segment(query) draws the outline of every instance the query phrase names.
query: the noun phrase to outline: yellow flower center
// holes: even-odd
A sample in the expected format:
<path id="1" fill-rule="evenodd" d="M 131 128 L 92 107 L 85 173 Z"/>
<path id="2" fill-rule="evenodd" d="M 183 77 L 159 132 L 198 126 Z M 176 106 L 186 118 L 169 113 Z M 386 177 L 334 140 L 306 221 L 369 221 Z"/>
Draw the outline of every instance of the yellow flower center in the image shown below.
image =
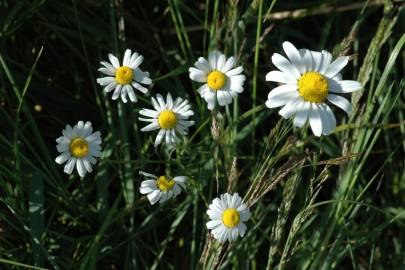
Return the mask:
<path id="1" fill-rule="evenodd" d="M 171 129 L 175 127 L 177 122 L 177 118 L 175 113 L 173 111 L 167 110 L 166 111 L 162 111 L 159 115 L 158 120 L 158 122 L 161 128 L 166 129 Z"/>
<path id="2" fill-rule="evenodd" d="M 81 158 L 87 155 L 89 151 L 89 147 L 87 142 L 85 139 L 81 138 L 76 138 L 72 140 L 70 144 L 70 149 L 71 155 L 72 155 L 77 158 Z"/>
<path id="3" fill-rule="evenodd" d="M 134 73 L 132 68 L 125 66 L 120 66 L 116 71 L 115 75 L 115 79 L 118 84 L 126 84 L 130 83 L 133 79 Z"/>
<path id="4" fill-rule="evenodd" d="M 167 179 L 166 176 L 159 176 L 156 182 L 158 188 L 163 192 L 164 192 L 168 191 L 172 189 L 175 183 L 175 181 L 171 179 Z"/>
<path id="5" fill-rule="evenodd" d="M 234 227 L 238 225 L 240 221 L 240 215 L 238 211 L 234 208 L 228 208 L 223 212 L 222 217 L 223 224 L 227 227 L 231 227 L 230 228 Z"/>
<path id="6" fill-rule="evenodd" d="M 223 88 L 226 82 L 226 78 L 225 74 L 219 71 L 215 70 L 211 72 L 210 72 L 207 77 L 207 83 L 210 88 L 210 89 L 217 90 Z"/>
<path id="7" fill-rule="evenodd" d="M 299 93 L 305 101 L 317 103 L 321 103 L 325 102 L 326 98 L 328 95 L 328 81 L 324 76 L 317 72 L 308 72 L 303 74 L 298 81 L 298 89 Z"/>

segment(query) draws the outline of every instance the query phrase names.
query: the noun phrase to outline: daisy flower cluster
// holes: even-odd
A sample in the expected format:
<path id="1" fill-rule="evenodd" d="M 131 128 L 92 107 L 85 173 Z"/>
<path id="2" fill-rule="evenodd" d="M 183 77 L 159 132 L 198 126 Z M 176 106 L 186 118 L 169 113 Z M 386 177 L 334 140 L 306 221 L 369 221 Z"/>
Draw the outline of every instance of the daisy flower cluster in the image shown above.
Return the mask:
<path id="1" fill-rule="evenodd" d="M 284 42 L 282 46 L 287 57 L 275 52 L 271 59 L 277 70 L 271 71 L 266 75 L 266 80 L 277 83 L 276 87 L 270 91 L 265 105 L 270 109 L 281 107 L 279 113 L 283 118 L 290 119 L 296 127 L 302 128 L 308 122 L 315 136 L 328 135 L 336 129 L 336 118 L 330 106 L 332 104 L 350 114 L 351 110 L 351 103 L 342 95 L 362 89 L 360 82 L 349 80 L 343 80 L 341 72 L 350 59 L 346 56 L 339 56 L 334 61 L 331 53 L 324 51 L 318 52 L 305 49 L 298 49 L 289 42 Z M 193 67 L 189 67 L 189 79 L 201 84 L 196 92 L 206 101 L 208 110 L 231 104 L 238 95 L 243 93 L 246 77 L 243 73 L 243 67 L 238 65 L 235 57 L 227 57 L 219 51 L 212 51 L 207 58 L 199 57 Z M 189 118 L 195 116 L 190 101 L 181 97 L 173 98 L 169 92 L 165 97 L 158 93 L 151 98 L 151 108 L 140 108 L 138 120 L 146 123 L 140 132 L 156 132 L 154 143 L 155 148 L 161 144 L 172 146 L 180 142 L 182 137 L 187 135 L 189 127 L 194 125 L 195 121 Z M 127 49 L 121 62 L 115 55 L 108 54 L 109 62 L 101 61 L 102 66 L 97 70 L 104 75 L 96 80 L 106 93 L 112 92 L 112 101 L 120 98 L 123 103 L 138 101 L 137 91 L 147 94 L 152 83 L 149 72 L 143 71 L 140 67 L 144 59 L 142 55 Z M 101 148 L 102 140 L 100 131 L 93 132 L 92 122 L 80 121 L 72 127 L 68 124 L 62 131 L 62 136 L 56 139 L 58 155 L 55 160 L 59 164 L 65 164 L 63 172 L 70 174 L 76 169 L 80 178 L 91 172 L 97 160 L 102 155 Z M 207 229 L 211 231 L 212 236 L 220 242 L 233 241 L 245 235 L 247 228 L 246 223 L 250 217 L 250 210 L 238 193 L 231 194 L 225 193 L 213 199 L 207 210 L 209 220 L 206 224 Z M 159 176 L 142 171 L 138 173 L 146 178 L 140 183 L 139 192 L 145 196 L 151 205 L 163 203 L 178 196 L 186 188 L 187 176 L 172 176 L 165 174 Z"/>

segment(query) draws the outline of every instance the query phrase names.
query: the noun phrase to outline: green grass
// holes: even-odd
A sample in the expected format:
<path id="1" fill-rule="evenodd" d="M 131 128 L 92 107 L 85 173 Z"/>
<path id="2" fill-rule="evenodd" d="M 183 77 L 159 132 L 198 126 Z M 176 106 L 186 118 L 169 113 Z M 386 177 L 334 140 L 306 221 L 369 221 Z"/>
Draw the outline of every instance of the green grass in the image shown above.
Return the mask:
<path id="1" fill-rule="evenodd" d="M 20 1 L 0 0 L 0 269 L 307 269 L 405 269 L 405 78 L 405 27 L 404 7 L 401 1 L 363 1 L 325 0 L 302 1 L 184 0 L 152 1 L 68 1 L 46 0 Z M 270 55 L 282 51 L 281 43 L 287 39 L 300 48 L 333 51 L 334 55 L 349 55 L 351 60 L 343 73 L 343 78 L 361 81 L 365 89 L 352 95 L 353 112 L 348 118 L 338 109 L 334 109 L 339 126 L 331 136 L 315 137 L 307 125 L 300 130 L 263 105 L 274 84 L 265 81 L 265 73 L 274 69 Z M 199 86 L 188 78 L 188 68 L 200 57 L 216 48 L 237 58 L 247 78 L 244 92 L 227 107 L 221 107 L 211 113 L 196 91 Z M 167 93 L 189 99 L 193 107 L 195 124 L 184 141 L 175 148 L 153 147 L 154 134 L 139 132 L 142 125 L 137 119 L 141 108 L 150 106 L 150 95 Z M 121 56 L 127 47 L 144 55 L 143 69 L 150 72 L 153 83 L 149 95 L 137 95 L 139 103 L 127 104 L 112 100 L 97 83 L 99 63 L 110 52 Z M 81 179 L 76 174 L 68 175 L 53 161 L 57 155 L 55 140 L 67 124 L 75 124 L 79 120 L 90 120 L 96 130 L 101 130 L 103 154 L 92 173 Z M 221 245 L 209 237 L 205 224 L 208 220 L 206 210 L 212 199 L 227 191 L 239 193 L 250 207 L 252 214 L 245 237 L 232 244 Z M 187 192 L 163 204 L 152 206 L 138 191 L 141 180 L 139 170 L 157 174 L 185 175 L 189 177 Z"/>

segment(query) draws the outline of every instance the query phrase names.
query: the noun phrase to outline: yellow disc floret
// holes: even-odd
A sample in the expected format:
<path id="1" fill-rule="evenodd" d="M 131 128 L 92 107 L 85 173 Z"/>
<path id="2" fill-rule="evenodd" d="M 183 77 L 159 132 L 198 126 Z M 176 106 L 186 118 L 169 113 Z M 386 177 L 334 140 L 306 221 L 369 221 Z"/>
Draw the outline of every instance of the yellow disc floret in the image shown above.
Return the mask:
<path id="1" fill-rule="evenodd" d="M 132 68 L 125 66 L 120 66 L 116 71 L 115 75 L 115 79 L 118 84 L 126 84 L 130 83 L 133 79 L 134 73 Z"/>
<path id="2" fill-rule="evenodd" d="M 157 187 L 163 192 L 166 192 L 172 189 L 175 183 L 175 181 L 171 179 L 166 178 L 166 176 L 159 176 L 156 182 Z"/>
<path id="3" fill-rule="evenodd" d="M 240 215 L 238 211 L 234 208 L 228 208 L 223 212 L 222 217 L 223 224 L 227 227 L 231 228 L 236 226 L 239 224 L 240 220 Z"/>
<path id="4" fill-rule="evenodd" d="M 173 111 L 167 110 L 161 112 L 158 118 L 158 122 L 161 128 L 166 129 L 171 129 L 175 127 L 177 122 L 177 118 L 175 113 Z"/>
<path id="5" fill-rule="evenodd" d="M 308 72 L 303 74 L 298 81 L 298 89 L 299 93 L 305 101 L 317 103 L 321 103 L 325 102 L 326 98 L 328 95 L 328 88 L 329 88 L 327 79 L 324 76 L 317 72 Z"/>
<path id="6" fill-rule="evenodd" d="M 207 83 L 210 89 L 217 90 L 222 89 L 224 86 L 226 82 L 226 78 L 225 74 L 219 71 L 215 70 L 211 72 L 210 72 L 207 77 Z"/>
<path id="7" fill-rule="evenodd" d="M 77 158 L 80 158 L 84 157 L 88 154 L 89 150 L 89 148 L 88 144 L 86 140 L 82 138 L 76 138 L 72 140 L 70 144 L 70 151 L 71 155 Z"/>

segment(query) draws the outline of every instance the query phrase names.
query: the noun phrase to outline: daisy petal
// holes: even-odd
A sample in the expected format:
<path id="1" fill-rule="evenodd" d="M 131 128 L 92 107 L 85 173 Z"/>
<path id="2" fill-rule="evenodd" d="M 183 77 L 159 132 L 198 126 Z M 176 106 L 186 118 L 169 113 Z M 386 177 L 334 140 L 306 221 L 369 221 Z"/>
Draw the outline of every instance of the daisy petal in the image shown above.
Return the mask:
<path id="1" fill-rule="evenodd" d="M 351 103 L 345 98 L 337 95 L 331 94 L 329 94 L 327 98 L 328 100 L 329 101 L 346 112 L 348 116 L 351 113 L 352 107 Z"/>
<path id="2" fill-rule="evenodd" d="M 295 65 L 301 74 L 305 72 L 305 66 L 302 59 L 300 54 L 296 48 L 293 44 L 287 41 L 282 44 L 282 45 L 285 52 L 287 56 L 293 65 Z"/>
<path id="3" fill-rule="evenodd" d="M 286 104 L 293 99 L 299 98 L 298 97 L 298 91 L 286 91 L 285 93 L 281 93 L 277 95 L 273 96 L 266 101 L 266 106 L 269 108 L 273 108 L 282 106 Z"/>
<path id="4" fill-rule="evenodd" d="M 362 85 L 357 81 L 351 80 L 345 80 L 337 81 L 329 79 L 329 88 L 330 92 L 337 93 L 348 93 L 360 90 L 362 89 Z"/>
<path id="5" fill-rule="evenodd" d="M 297 104 L 297 109 L 296 114 L 293 121 L 293 124 L 298 127 L 303 127 L 306 122 L 307 121 L 310 110 L 310 103 L 308 102 L 302 101 L 298 106 Z"/>
<path id="6" fill-rule="evenodd" d="M 309 115 L 310 125 L 313 132 L 315 136 L 321 136 L 323 131 L 322 128 L 322 122 L 318 105 L 314 103 L 311 103 L 311 111 Z"/>
<path id="7" fill-rule="evenodd" d="M 289 84 L 290 83 L 296 83 L 297 80 L 292 78 L 284 73 L 285 72 L 277 71 L 270 71 L 266 76 L 266 81 L 269 81 L 283 83 Z"/>
<path id="8" fill-rule="evenodd" d="M 293 65 L 284 57 L 281 55 L 277 53 L 274 53 L 272 57 L 272 61 L 275 66 L 280 70 L 284 72 L 287 76 L 291 77 L 291 80 L 298 79 L 300 76 L 301 75 L 298 69 Z"/>
<path id="9" fill-rule="evenodd" d="M 108 54 L 108 57 L 111 63 L 114 67 L 115 68 L 119 68 L 120 66 L 120 64 L 118 58 L 111 54 Z"/>
<path id="10" fill-rule="evenodd" d="M 329 65 L 325 73 L 326 76 L 330 78 L 334 77 L 337 74 L 347 65 L 349 58 L 348 56 L 340 56 Z"/>

